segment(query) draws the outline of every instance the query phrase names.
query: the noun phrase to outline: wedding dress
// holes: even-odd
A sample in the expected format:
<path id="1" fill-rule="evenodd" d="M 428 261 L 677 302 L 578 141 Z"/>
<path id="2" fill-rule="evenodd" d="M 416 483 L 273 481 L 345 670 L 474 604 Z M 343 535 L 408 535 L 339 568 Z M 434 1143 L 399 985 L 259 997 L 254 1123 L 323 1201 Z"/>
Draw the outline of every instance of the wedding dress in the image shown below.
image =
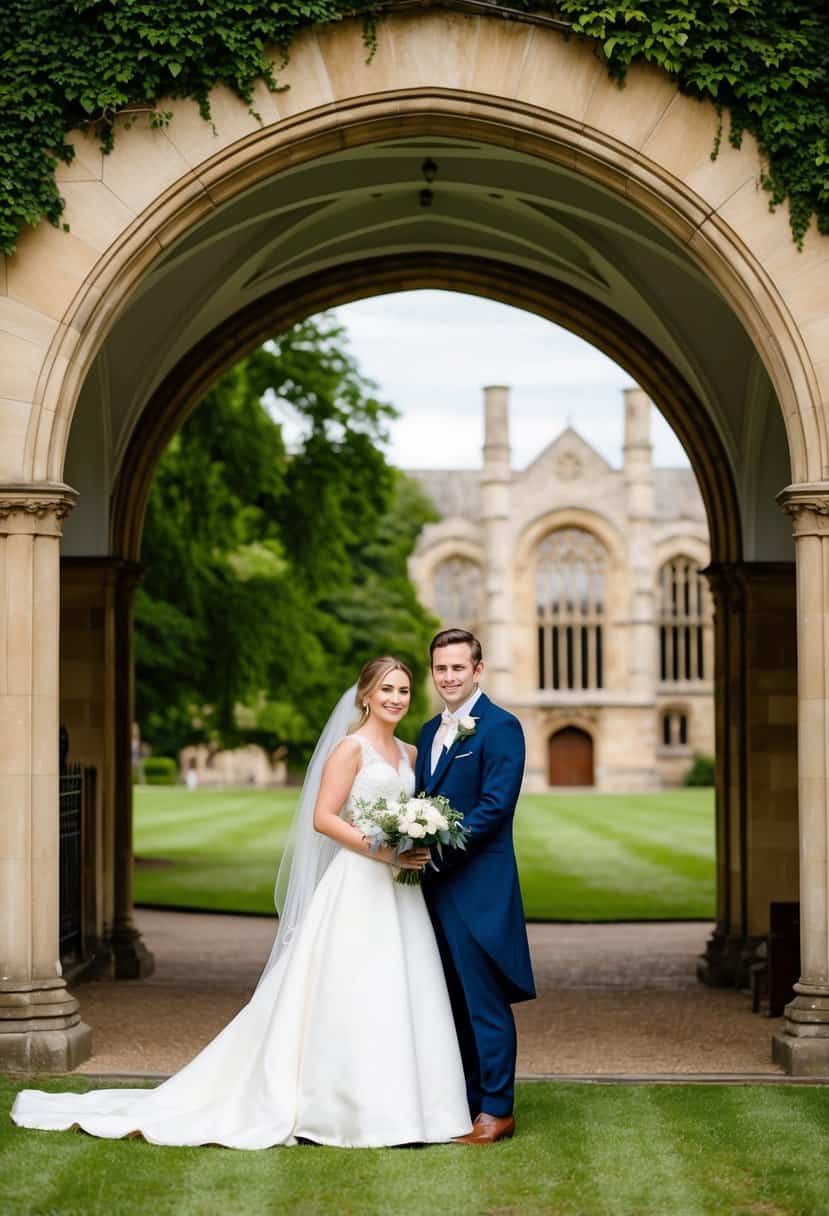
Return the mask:
<path id="1" fill-rule="evenodd" d="M 301 1138 L 328 1145 L 363 1147 L 447 1141 L 471 1130 L 464 1075 L 443 972 L 429 916 L 419 887 L 395 884 L 391 866 L 344 848 L 338 849 L 319 882 L 289 946 L 265 974 L 249 1003 L 188 1065 L 154 1090 L 129 1088 L 53 1094 L 24 1089 L 16 1100 L 11 1117 L 21 1127 L 58 1130 L 78 1127 L 97 1137 L 118 1138 L 139 1132 L 150 1143 L 177 1146 L 215 1144 L 242 1149 L 294 1144 Z M 358 734 L 363 760 L 341 815 L 353 813 L 355 799 L 395 798 L 414 791 L 414 776 L 403 744 L 397 770 Z"/>

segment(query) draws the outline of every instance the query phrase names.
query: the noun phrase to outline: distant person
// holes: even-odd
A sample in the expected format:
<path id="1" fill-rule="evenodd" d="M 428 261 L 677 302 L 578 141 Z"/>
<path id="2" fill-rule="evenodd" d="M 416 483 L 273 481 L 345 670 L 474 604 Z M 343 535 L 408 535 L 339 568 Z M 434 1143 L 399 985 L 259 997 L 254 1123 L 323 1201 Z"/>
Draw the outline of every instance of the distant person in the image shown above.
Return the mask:
<path id="1" fill-rule="evenodd" d="M 198 789 L 199 783 L 199 776 L 195 757 L 191 756 L 188 762 L 185 778 L 187 788 L 191 791 Z"/>
<path id="2" fill-rule="evenodd" d="M 143 751 L 140 733 L 140 729 L 138 723 L 134 722 L 132 726 L 131 737 L 131 759 L 133 774 L 133 778 L 136 784 L 143 785 L 144 781 Z"/>
<path id="3" fill-rule="evenodd" d="M 21 1091 L 11 1114 L 20 1126 L 47 1129 L 81 1128 L 92 1135 L 114 1139 L 139 1133 L 150 1143 L 173 1145 L 213 1144 L 250 1149 L 308 1141 L 348 1148 L 451 1141 L 472 1131 L 463 1065 L 441 958 L 421 887 L 394 883 L 393 866 L 420 870 L 431 860 L 428 849 L 414 848 L 397 856 L 386 846 L 373 855 L 365 838 L 349 820 L 359 800 L 396 799 L 415 791 L 415 750 L 394 735 L 410 704 L 412 675 L 404 663 L 387 656 L 365 664 L 356 685 L 343 695 L 323 731 L 306 774 L 292 835 L 277 877 L 276 900 L 281 920 L 271 956 L 249 1003 L 189 1065 L 154 1090 L 106 1089 L 80 1094 Z M 485 742 L 484 729 L 473 748 Z"/>

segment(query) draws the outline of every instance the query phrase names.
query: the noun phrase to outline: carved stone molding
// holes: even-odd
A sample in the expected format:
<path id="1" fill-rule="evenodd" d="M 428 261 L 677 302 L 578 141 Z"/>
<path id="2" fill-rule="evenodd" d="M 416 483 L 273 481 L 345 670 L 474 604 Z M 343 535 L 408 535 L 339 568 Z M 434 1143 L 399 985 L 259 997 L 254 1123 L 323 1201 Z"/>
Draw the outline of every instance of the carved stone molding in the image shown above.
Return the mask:
<path id="1" fill-rule="evenodd" d="M 791 584 L 795 576 L 795 564 L 791 562 L 733 562 L 729 563 L 712 563 L 701 571 L 708 581 L 717 611 L 740 613 L 746 606 L 746 601 L 755 588 Z"/>
<path id="2" fill-rule="evenodd" d="M 584 469 L 583 462 L 575 452 L 571 451 L 562 451 L 558 456 L 555 463 L 555 472 L 559 479 L 568 481 L 573 480 L 582 476 Z"/>
<path id="3" fill-rule="evenodd" d="M 711 563 L 700 572 L 708 581 L 711 591 L 716 614 L 741 614 L 745 604 L 745 584 L 741 572 L 741 563 L 731 562 L 729 563 Z"/>
<path id="4" fill-rule="evenodd" d="M 77 492 L 63 483 L 32 483 L 0 484 L 0 524 L 16 519 L 24 523 L 23 531 L 40 531 L 39 525 L 51 523 L 53 529 L 60 530 L 63 520 L 71 513 L 77 498 Z"/>
<path id="5" fill-rule="evenodd" d="M 806 536 L 829 536 L 829 482 L 789 485 L 777 495 L 777 501 L 780 506 L 793 520 L 793 530 L 795 539 Z"/>
<path id="6" fill-rule="evenodd" d="M 572 709 L 565 707 L 548 709 L 544 714 L 544 730 L 551 733 L 555 733 L 567 727 L 574 727 L 584 730 L 593 737 L 598 729 L 600 715 L 595 710 L 583 709 Z"/>

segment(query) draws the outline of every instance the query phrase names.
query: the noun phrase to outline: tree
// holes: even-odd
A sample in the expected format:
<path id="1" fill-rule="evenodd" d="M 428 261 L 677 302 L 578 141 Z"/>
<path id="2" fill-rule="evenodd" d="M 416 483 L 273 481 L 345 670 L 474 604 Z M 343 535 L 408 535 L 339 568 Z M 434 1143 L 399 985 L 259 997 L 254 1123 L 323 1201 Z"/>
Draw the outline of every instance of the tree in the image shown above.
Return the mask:
<path id="1" fill-rule="evenodd" d="M 174 754 L 186 743 L 208 739 L 221 747 L 254 740 L 269 748 L 286 743 L 297 761 L 304 759 L 334 701 L 367 657 L 387 651 L 401 655 L 422 677 L 432 621 L 418 601 L 405 569 L 422 523 L 436 514 L 415 483 L 389 467 L 382 450 L 393 408 L 377 399 L 347 349 L 344 331 L 330 315 L 300 323 L 241 362 L 217 382 L 164 453 L 149 500 L 141 553 L 148 572 L 136 599 L 137 712 L 144 736 L 156 751 Z M 416 700 L 412 720 L 424 708 Z"/>

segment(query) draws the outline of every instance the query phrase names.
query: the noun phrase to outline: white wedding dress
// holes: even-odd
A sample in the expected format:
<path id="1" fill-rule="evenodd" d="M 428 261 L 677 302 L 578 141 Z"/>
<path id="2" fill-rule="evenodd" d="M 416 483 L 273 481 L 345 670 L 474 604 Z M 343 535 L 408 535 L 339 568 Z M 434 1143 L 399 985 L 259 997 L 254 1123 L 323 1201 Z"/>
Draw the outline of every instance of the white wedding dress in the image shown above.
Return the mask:
<path id="1" fill-rule="evenodd" d="M 137 1132 L 154 1145 L 216 1144 L 245 1150 L 296 1144 L 298 1137 L 327 1145 L 362 1147 L 447 1141 L 471 1129 L 462 1064 L 438 950 L 420 887 L 395 884 L 391 866 L 342 848 L 325 871 L 290 947 L 260 984 L 249 1003 L 186 1067 L 155 1089 L 109 1089 L 80 1094 L 23 1090 L 13 1106 L 12 1119 L 21 1127 L 56 1130 L 78 1127 L 97 1137 L 118 1138 Z M 358 734 L 364 757 L 342 815 L 349 815 L 355 799 L 395 798 L 414 791 L 414 777 L 403 745 L 397 771 Z"/>

